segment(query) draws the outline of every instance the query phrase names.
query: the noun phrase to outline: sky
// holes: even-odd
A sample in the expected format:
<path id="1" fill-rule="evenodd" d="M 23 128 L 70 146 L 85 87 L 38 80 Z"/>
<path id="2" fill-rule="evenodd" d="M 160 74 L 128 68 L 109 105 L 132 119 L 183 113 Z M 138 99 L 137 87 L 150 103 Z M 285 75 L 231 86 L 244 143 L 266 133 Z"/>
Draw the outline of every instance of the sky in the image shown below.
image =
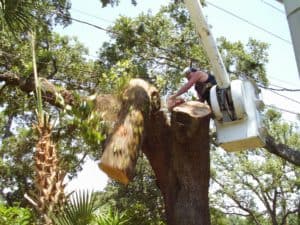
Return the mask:
<path id="1" fill-rule="evenodd" d="M 217 38 L 223 36 L 232 41 L 241 41 L 246 44 L 250 37 L 270 44 L 269 51 L 269 61 L 266 66 L 267 70 L 267 77 L 272 85 L 293 89 L 300 89 L 300 82 L 289 29 L 283 5 L 275 0 L 207 0 L 207 6 L 203 9 L 214 37 Z M 151 11 L 153 14 L 159 10 L 161 4 L 168 4 L 168 0 L 161 1 L 155 0 L 138 0 L 138 6 L 131 5 L 131 0 L 121 0 L 120 6 L 102 8 L 99 0 L 72 0 L 71 17 L 88 22 L 105 28 L 112 24 L 119 15 L 134 17 L 143 12 Z M 75 36 L 89 49 L 89 58 L 96 58 L 97 51 L 101 46 L 104 41 L 110 41 L 106 32 L 74 21 L 71 26 L 64 28 L 60 27 L 55 30 L 61 34 Z M 66 190 L 83 189 L 102 190 L 105 186 L 108 178 L 98 168 L 97 163 L 88 159 L 85 165 L 83 171 L 79 173 L 78 178 L 69 183 Z M 299 113 L 300 111 L 300 92 L 280 92 L 262 91 L 262 99 L 266 105 L 273 105 L 284 110 Z M 292 122 L 296 120 L 296 115 L 292 113 L 288 113 L 283 111 L 283 115 L 286 120 Z"/>

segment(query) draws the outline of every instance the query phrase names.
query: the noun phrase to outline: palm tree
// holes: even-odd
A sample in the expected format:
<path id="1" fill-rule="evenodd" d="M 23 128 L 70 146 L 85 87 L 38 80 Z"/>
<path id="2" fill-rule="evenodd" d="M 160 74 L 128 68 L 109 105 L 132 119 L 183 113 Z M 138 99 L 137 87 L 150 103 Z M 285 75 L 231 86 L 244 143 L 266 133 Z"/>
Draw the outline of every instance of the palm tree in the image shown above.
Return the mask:
<path id="1" fill-rule="evenodd" d="M 33 125 L 37 132 L 39 138 L 36 145 L 36 150 L 34 158 L 35 162 L 35 190 L 31 193 L 31 197 L 26 194 L 25 196 L 35 207 L 42 216 L 45 224 L 51 224 L 51 220 L 48 215 L 54 211 L 56 205 L 64 201 L 64 186 L 63 182 L 65 174 L 59 167 L 59 161 L 55 145 L 51 140 L 52 126 L 50 122 L 50 117 L 43 111 L 41 91 L 37 70 L 35 43 L 35 32 L 32 31 L 37 23 L 34 16 L 38 5 L 38 1 L 28 0 L 0 0 L 0 22 L 2 29 L 8 28 L 16 37 L 19 32 L 26 32 L 32 35 L 31 36 L 33 73 L 36 87 L 37 117 L 37 124 Z"/>
<path id="2" fill-rule="evenodd" d="M 27 195 L 26 196 L 35 207 L 41 215 L 44 221 L 44 224 L 52 224 L 52 219 L 48 216 L 53 213 L 57 208 L 57 206 L 65 202 L 64 190 L 65 186 L 63 183 L 65 177 L 65 173 L 60 168 L 55 144 L 51 141 L 51 135 L 53 127 L 50 121 L 50 117 L 43 111 L 41 89 L 37 72 L 36 63 L 35 40 L 35 33 L 32 31 L 32 57 L 34 77 L 36 89 L 37 105 L 37 123 L 33 126 L 36 130 L 39 138 L 36 146 L 34 159 L 35 163 L 35 191 L 32 193 L 33 199 Z"/>
<path id="3" fill-rule="evenodd" d="M 55 144 L 52 142 L 51 137 L 53 127 L 51 126 L 50 118 L 43 110 L 42 98 L 37 69 L 36 57 L 35 40 L 36 36 L 34 30 L 37 24 L 38 24 L 34 15 L 39 15 L 37 13 L 39 1 L 29 0 L 0 0 L 0 24 L 4 30 L 6 26 L 15 36 L 20 32 L 27 32 L 31 34 L 31 37 L 33 73 L 35 82 L 37 109 L 37 124 L 33 125 L 37 132 L 39 138 L 37 142 L 34 156 L 35 164 L 35 190 L 31 193 L 31 197 L 26 194 L 25 196 L 35 207 L 41 215 L 44 221 L 44 224 L 52 224 L 52 219 L 48 216 L 55 211 L 57 205 L 62 204 L 65 200 L 64 189 L 65 185 L 63 184 L 65 173 L 60 168 Z M 58 4 L 66 2 L 64 0 L 58 0 Z"/>

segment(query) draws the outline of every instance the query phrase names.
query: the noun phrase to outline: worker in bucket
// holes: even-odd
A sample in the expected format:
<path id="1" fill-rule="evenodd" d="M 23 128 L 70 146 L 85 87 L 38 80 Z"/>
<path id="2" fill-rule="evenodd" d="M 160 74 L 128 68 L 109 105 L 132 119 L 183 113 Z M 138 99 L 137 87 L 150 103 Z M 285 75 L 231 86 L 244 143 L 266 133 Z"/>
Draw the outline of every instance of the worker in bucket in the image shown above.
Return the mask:
<path id="1" fill-rule="evenodd" d="M 212 86 L 217 84 L 215 78 L 209 73 L 196 69 L 192 67 L 188 67 L 183 70 L 183 74 L 187 79 L 188 81 L 178 90 L 176 94 L 169 96 L 167 103 L 169 111 L 170 110 L 171 110 L 176 106 L 184 102 L 184 100 L 180 98 L 176 98 L 178 97 L 186 92 L 193 86 L 194 86 L 198 96 L 200 102 L 204 102 L 206 101 L 209 105 L 210 103 L 210 90 Z"/>

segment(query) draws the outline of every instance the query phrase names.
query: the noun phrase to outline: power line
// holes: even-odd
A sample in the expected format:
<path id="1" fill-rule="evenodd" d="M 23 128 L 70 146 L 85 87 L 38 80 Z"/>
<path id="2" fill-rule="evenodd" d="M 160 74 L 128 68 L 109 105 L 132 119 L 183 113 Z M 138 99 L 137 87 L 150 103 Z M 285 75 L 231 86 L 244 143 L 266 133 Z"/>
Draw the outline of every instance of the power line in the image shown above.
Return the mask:
<path id="1" fill-rule="evenodd" d="M 300 89 L 293 89 L 287 88 L 277 85 L 270 83 L 270 85 L 276 87 L 276 88 L 280 88 L 281 89 L 276 89 L 272 88 L 273 90 L 278 91 L 286 91 L 295 92 L 300 91 Z"/>
<path id="2" fill-rule="evenodd" d="M 270 90 L 272 92 L 277 95 L 287 99 L 295 103 L 300 104 L 300 102 L 292 98 L 286 96 L 278 93 L 274 91 Z"/>
<path id="3" fill-rule="evenodd" d="M 89 16 L 93 18 L 95 18 L 102 21 L 109 23 L 114 23 L 114 21 L 111 21 L 104 18 L 100 17 L 97 16 L 83 11 L 78 9 L 72 8 L 72 11 L 78 12 L 78 13 Z"/>
<path id="4" fill-rule="evenodd" d="M 105 31 L 111 33 L 118 34 L 118 33 L 114 31 L 103 27 L 89 22 L 83 20 L 77 19 L 75 18 L 64 14 L 59 11 L 56 10 L 56 13 L 61 15 L 62 16 L 72 20 L 73 21 L 77 22 L 90 26 L 99 30 Z"/>
<path id="5" fill-rule="evenodd" d="M 100 26 L 94 24 L 81 20 L 71 17 L 67 17 L 70 19 L 77 22 L 88 25 L 89 26 L 93 27 L 97 29 L 111 33 L 118 34 L 118 33 L 109 29 L 104 28 Z"/>
<path id="6" fill-rule="evenodd" d="M 271 76 L 267 76 L 270 78 L 274 80 L 276 80 L 282 83 L 284 83 L 295 87 L 298 86 L 293 83 L 288 82 L 285 80 L 279 79 L 275 77 Z"/>
<path id="7" fill-rule="evenodd" d="M 281 111 L 296 115 L 298 115 L 300 114 L 293 111 L 288 110 L 274 106 L 275 105 L 269 105 L 265 104 L 266 107 L 268 107 L 280 110 Z"/>
<path id="8" fill-rule="evenodd" d="M 208 1 L 206 1 L 208 5 L 212 5 L 211 6 L 220 10 L 240 20 L 260 30 L 266 33 L 283 41 L 291 45 L 293 44 L 288 40 L 262 27 L 257 25 L 246 19 L 239 16 L 228 10 L 214 4 Z"/>
<path id="9" fill-rule="evenodd" d="M 285 91 L 292 92 L 296 92 L 300 91 L 300 89 L 291 89 L 276 85 L 272 84 L 270 85 L 278 88 L 274 88 L 261 85 L 258 84 L 259 87 L 269 90 L 276 91 Z"/>
<path id="10" fill-rule="evenodd" d="M 268 2 L 267 2 L 263 0 L 260 1 L 265 4 L 279 12 L 283 14 L 284 14 L 286 13 L 282 10 L 276 7 Z"/>

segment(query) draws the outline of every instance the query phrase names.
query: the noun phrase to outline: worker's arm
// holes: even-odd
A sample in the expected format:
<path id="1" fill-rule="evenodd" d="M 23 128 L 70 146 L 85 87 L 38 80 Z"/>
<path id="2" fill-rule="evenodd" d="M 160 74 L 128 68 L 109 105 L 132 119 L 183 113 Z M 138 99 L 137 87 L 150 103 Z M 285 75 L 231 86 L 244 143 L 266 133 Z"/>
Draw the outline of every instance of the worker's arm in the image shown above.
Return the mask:
<path id="1" fill-rule="evenodd" d="M 195 73 L 188 81 L 188 82 L 183 85 L 178 91 L 176 94 L 170 96 L 170 98 L 174 98 L 173 99 L 188 91 L 199 79 L 201 75 L 199 73 Z"/>

